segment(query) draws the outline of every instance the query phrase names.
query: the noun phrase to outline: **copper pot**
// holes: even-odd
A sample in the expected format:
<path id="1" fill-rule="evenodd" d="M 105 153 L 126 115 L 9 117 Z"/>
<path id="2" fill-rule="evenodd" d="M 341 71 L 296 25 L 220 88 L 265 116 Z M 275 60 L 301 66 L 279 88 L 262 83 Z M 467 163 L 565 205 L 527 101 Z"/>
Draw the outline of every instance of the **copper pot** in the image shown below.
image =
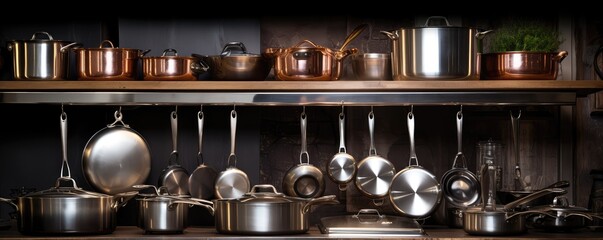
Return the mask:
<path id="1" fill-rule="evenodd" d="M 197 80 L 197 75 L 206 72 L 210 68 L 197 57 L 188 57 L 178 56 L 176 49 L 165 49 L 161 57 L 143 57 L 143 75 L 144 80 L 157 81 L 167 80 L 188 81 Z"/>
<path id="2" fill-rule="evenodd" d="M 304 40 L 289 48 L 270 48 L 266 49 L 266 55 L 270 57 L 274 57 L 274 66 L 275 76 L 277 80 L 337 80 L 341 77 L 342 69 L 342 63 L 345 57 L 358 51 L 356 48 L 347 49 L 342 51 L 329 49 L 318 45 L 308 40 Z"/>
<path id="3" fill-rule="evenodd" d="M 248 53 L 244 44 L 240 42 L 231 42 L 226 44 L 220 55 L 208 56 L 201 56 L 203 60 L 210 66 L 211 80 L 265 80 L 272 67 L 272 63 L 265 57 L 259 54 Z"/>
<path id="4" fill-rule="evenodd" d="M 150 50 L 143 51 L 138 49 L 122 48 L 116 48 L 111 41 L 105 40 L 100 43 L 99 48 L 84 48 L 76 49 L 77 66 L 78 76 L 78 80 L 135 80 L 136 76 L 138 59 Z"/>
<path id="5" fill-rule="evenodd" d="M 482 64 L 481 79 L 494 80 L 556 80 L 560 63 L 568 54 L 567 50 L 554 53 L 538 52 L 511 51 L 507 52 L 482 54 Z"/>

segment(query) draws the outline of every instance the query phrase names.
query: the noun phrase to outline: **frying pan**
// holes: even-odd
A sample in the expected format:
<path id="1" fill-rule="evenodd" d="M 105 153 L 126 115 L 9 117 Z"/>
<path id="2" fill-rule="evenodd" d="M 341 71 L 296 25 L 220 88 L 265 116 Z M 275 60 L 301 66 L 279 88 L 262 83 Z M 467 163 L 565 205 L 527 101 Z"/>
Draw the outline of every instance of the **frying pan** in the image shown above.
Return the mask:
<path id="1" fill-rule="evenodd" d="M 461 109 L 456 115 L 457 134 L 458 150 L 453 163 L 452 169 L 449 170 L 442 176 L 441 181 L 445 198 L 452 205 L 456 207 L 466 207 L 474 204 L 479 200 L 480 192 L 480 187 L 479 182 L 475 174 L 468 170 L 466 166 L 466 160 L 462 151 L 462 137 L 463 115 Z M 457 161 L 461 163 L 457 168 Z"/>
<path id="2" fill-rule="evenodd" d="M 151 169 L 151 154 L 146 140 L 136 131 L 131 128 L 122 121 L 123 116 L 120 109 L 114 113 L 115 121 L 97 132 L 89 139 L 83 151 L 82 158 L 82 166 L 85 178 L 91 186 L 100 192 L 112 195 L 133 190 L 131 186 L 145 183 Z"/>
<path id="3" fill-rule="evenodd" d="M 412 218 L 422 218 L 426 217 L 436 209 L 441 199 L 442 192 L 441 187 L 434 175 L 419 165 L 415 149 L 414 135 L 415 125 L 415 118 L 411 109 L 407 116 L 407 122 L 410 140 L 410 153 L 409 166 L 397 173 L 393 178 L 389 194 L 389 198 L 395 210 L 404 216 Z M 412 164 L 413 160 L 417 163 L 414 165 Z"/>
<path id="4" fill-rule="evenodd" d="M 164 169 L 160 175 L 158 185 L 166 187 L 169 194 L 174 195 L 189 195 L 189 188 L 188 183 L 189 175 L 186 169 L 185 169 L 180 165 L 178 157 L 177 144 L 177 111 L 172 111 L 170 115 L 172 135 L 173 150 L 170 154 L 168 161 L 168 166 Z"/>
<path id="5" fill-rule="evenodd" d="M 307 198 L 315 198 L 320 196 L 324 193 L 325 187 L 325 182 L 323 172 L 315 166 L 310 164 L 309 159 L 309 155 L 307 151 L 306 131 L 307 127 L 307 116 L 304 110 L 301 114 L 300 120 L 301 130 L 301 142 L 300 163 L 288 170 L 284 177 L 283 184 L 283 190 L 288 196 Z M 307 161 L 303 162 L 304 156 Z"/>
<path id="6" fill-rule="evenodd" d="M 204 163 L 202 152 L 203 127 L 204 125 L 204 114 L 201 108 L 197 115 L 199 143 L 197 156 L 198 166 L 193 172 L 190 176 L 188 182 L 190 195 L 195 198 L 199 198 L 208 200 L 213 198 L 214 194 L 215 178 L 216 180 L 217 173 L 214 169 Z"/>
<path id="7" fill-rule="evenodd" d="M 344 128 L 345 119 L 345 115 L 343 111 L 343 105 L 342 107 L 342 111 L 339 115 L 339 117 L 340 147 L 339 145 L 338 153 L 334 155 L 328 164 L 327 168 L 330 179 L 339 185 L 340 191 L 346 191 L 347 183 L 353 180 L 356 170 L 355 161 L 354 157 L 347 153 L 344 140 L 345 126 Z"/>
<path id="8" fill-rule="evenodd" d="M 233 109 L 230 114 L 231 140 L 231 152 L 228 158 L 228 165 L 227 169 L 219 173 L 215 182 L 215 194 L 218 199 L 233 198 L 239 198 L 250 191 L 250 182 L 246 173 L 237 168 L 236 165 L 237 158 L 235 152 L 236 129 L 237 119 L 237 112 Z"/>
<path id="9" fill-rule="evenodd" d="M 395 168 L 391 162 L 377 154 L 374 143 L 374 121 L 375 117 L 373 111 L 371 110 L 368 115 L 370 143 L 369 155 L 358 163 L 355 181 L 355 185 L 362 194 L 373 199 L 373 203 L 377 206 L 383 205 L 383 199 L 388 193 L 395 172 Z"/>

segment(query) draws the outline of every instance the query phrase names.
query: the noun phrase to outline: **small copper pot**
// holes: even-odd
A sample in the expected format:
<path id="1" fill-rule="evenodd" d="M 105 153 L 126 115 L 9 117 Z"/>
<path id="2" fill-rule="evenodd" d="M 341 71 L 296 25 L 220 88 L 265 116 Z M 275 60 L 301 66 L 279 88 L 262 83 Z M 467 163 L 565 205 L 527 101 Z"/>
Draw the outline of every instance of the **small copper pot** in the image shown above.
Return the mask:
<path id="1" fill-rule="evenodd" d="M 337 80 L 341 77 L 342 69 L 342 64 L 345 57 L 358 51 L 356 48 L 353 48 L 341 51 L 331 49 L 319 46 L 308 40 L 305 40 L 289 48 L 269 48 L 265 50 L 268 57 L 274 57 L 274 64 L 275 78 L 278 80 Z"/>
<path id="2" fill-rule="evenodd" d="M 178 56 L 176 49 L 165 49 L 161 57 L 143 57 L 143 75 L 144 80 L 157 81 L 169 80 L 186 81 L 190 81 L 197 80 L 197 75 L 205 72 L 209 70 L 209 66 L 196 57 L 188 57 Z"/>
<path id="3" fill-rule="evenodd" d="M 98 48 L 85 48 L 75 49 L 77 61 L 78 80 L 109 80 L 113 81 L 118 80 L 135 80 L 137 71 L 138 60 L 150 50 L 143 51 L 138 49 L 120 48 L 116 48 L 110 40 L 104 40 L 99 46 Z"/>
<path id="4" fill-rule="evenodd" d="M 510 51 L 508 52 L 481 54 L 482 63 L 481 79 L 488 80 L 556 80 L 560 63 L 568 54 L 567 50 L 553 53 L 538 52 Z"/>

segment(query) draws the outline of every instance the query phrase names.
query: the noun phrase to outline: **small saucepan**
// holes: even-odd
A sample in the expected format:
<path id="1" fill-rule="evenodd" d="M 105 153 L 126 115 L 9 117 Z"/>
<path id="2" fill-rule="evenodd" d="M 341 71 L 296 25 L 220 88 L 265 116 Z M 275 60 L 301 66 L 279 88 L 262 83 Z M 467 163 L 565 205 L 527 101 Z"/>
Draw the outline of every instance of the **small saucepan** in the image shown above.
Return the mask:
<path id="1" fill-rule="evenodd" d="M 201 58 L 184 56 L 178 56 L 176 49 L 167 49 L 163 51 L 162 56 L 156 57 L 143 57 L 143 79 L 153 81 L 173 80 L 182 81 L 192 81 L 197 80 L 197 75 L 209 71 L 209 66 L 199 59 Z"/>
<path id="2" fill-rule="evenodd" d="M 198 129 L 198 137 L 199 137 L 197 158 L 198 164 L 197 168 L 195 169 L 189 177 L 188 183 L 190 195 L 196 198 L 207 199 L 205 200 L 213 199 L 214 193 L 215 180 L 217 176 L 217 172 L 211 167 L 205 164 L 204 161 L 202 151 L 203 128 L 204 126 L 204 114 L 201 108 L 197 115 Z"/>
<path id="3" fill-rule="evenodd" d="M 332 158 L 329 162 L 327 168 L 330 179 L 339 185 L 340 191 L 345 191 L 347 187 L 347 183 L 353 180 L 356 170 L 356 164 L 355 158 L 346 151 L 345 142 L 345 115 L 343 111 L 343 105 L 342 107 L 342 111 L 339 115 L 339 123 L 340 141 L 340 145 L 338 151 Z"/>
<path id="4" fill-rule="evenodd" d="M 188 184 L 189 174 L 187 170 L 180 165 L 178 158 L 179 154 L 177 150 L 177 133 L 178 129 L 177 124 L 178 120 L 176 111 L 172 111 L 170 115 L 171 126 L 172 134 L 172 141 L 173 149 L 169 156 L 168 162 L 168 166 L 163 170 L 159 178 L 158 186 L 165 186 L 170 194 L 179 195 L 189 195 L 189 188 Z"/>
<path id="5" fill-rule="evenodd" d="M 283 180 L 283 191 L 288 195 L 293 197 L 314 198 L 321 196 L 324 192 L 325 188 L 325 184 L 324 175 L 321 170 L 315 166 L 310 164 L 309 159 L 309 155 L 307 151 L 306 131 L 307 127 L 307 116 L 304 109 L 300 117 L 301 133 L 301 142 L 300 163 L 287 171 Z M 307 161 L 304 163 L 304 156 Z"/>
<path id="6" fill-rule="evenodd" d="M 241 197 L 250 190 L 250 182 L 246 173 L 236 167 L 237 155 L 236 157 L 235 151 L 237 116 L 237 112 L 233 109 L 230 114 L 231 140 L 231 152 L 228 158 L 228 165 L 227 169 L 219 173 L 215 181 L 215 195 L 217 199 L 235 199 Z"/>

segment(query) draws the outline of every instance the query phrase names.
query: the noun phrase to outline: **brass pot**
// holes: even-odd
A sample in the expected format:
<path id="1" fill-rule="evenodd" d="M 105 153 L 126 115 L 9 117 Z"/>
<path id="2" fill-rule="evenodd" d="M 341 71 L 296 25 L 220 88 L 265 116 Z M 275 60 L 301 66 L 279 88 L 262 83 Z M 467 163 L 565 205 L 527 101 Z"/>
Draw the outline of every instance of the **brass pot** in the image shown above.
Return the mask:
<path id="1" fill-rule="evenodd" d="M 342 69 L 342 64 L 345 57 L 358 51 L 356 48 L 353 48 L 341 51 L 331 49 L 319 46 L 308 40 L 304 40 L 289 48 L 270 48 L 266 49 L 266 55 L 270 57 L 274 57 L 274 64 L 275 78 L 278 80 L 337 80 L 341 77 Z M 304 46 L 301 45 L 310 45 Z"/>
<path id="2" fill-rule="evenodd" d="M 107 39 L 100 43 L 99 48 L 84 48 L 76 49 L 76 53 L 78 77 L 79 80 L 135 80 L 137 71 L 137 60 L 150 50 L 143 51 L 138 49 L 120 48 L 115 48 L 112 42 Z"/>
<path id="3" fill-rule="evenodd" d="M 481 79 L 488 80 L 553 80 L 557 79 L 558 70 L 561 61 L 568 55 L 568 51 L 553 52 L 555 53 L 539 52 L 511 51 L 507 52 L 481 54 L 482 60 Z"/>
<path id="4" fill-rule="evenodd" d="M 186 81 L 192 81 L 197 80 L 197 75 L 206 72 L 210 68 L 197 57 L 188 57 L 178 56 L 176 49 L 165 49 L 161 57 L 143 57 L 143 76 L 144 80 L 157 81 L 169 80 Z"/>

